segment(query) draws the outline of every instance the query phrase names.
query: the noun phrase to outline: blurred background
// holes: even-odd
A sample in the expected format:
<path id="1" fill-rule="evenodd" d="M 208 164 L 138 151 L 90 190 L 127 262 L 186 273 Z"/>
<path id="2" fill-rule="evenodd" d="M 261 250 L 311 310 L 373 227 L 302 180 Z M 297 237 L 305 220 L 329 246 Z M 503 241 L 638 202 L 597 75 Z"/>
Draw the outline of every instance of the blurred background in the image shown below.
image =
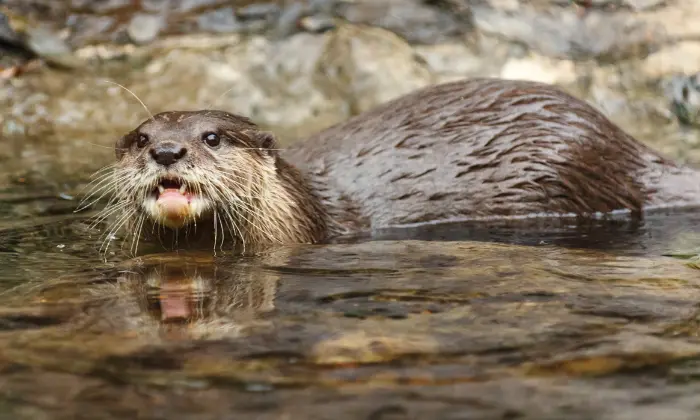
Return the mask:
<path id="1" fill-rule="evenodd" d="M 309 0 L 305 1 L 201 0 L 0 0 L 0 190 L 20 185 L 68 191 L 113 159 L 112 147 L 117 138 L 149 115 L 128 92 L 104 80 L 115 81 L 134 91 L 154 113 L 166 110 L 215 107 L 247 115 L 282 138 L 282 143 L 301 140 L 307 135 L 395 97 L 430 84 L 477 76 L 529 79 L 556 84 L 590 102 L 632 134 L 672 158 L 692 163 L 700 162 L 697 130 L 700 82 L 695 75 L 700 69 L 700 0 Z"/>

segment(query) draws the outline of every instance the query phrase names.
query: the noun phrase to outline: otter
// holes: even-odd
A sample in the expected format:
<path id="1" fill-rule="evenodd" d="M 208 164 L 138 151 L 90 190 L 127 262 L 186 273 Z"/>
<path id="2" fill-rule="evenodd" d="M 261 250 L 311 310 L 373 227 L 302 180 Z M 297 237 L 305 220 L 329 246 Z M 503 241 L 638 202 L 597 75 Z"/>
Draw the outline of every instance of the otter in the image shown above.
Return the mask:
<path id="1" fill-rule="evenodd" d="M 626 133 L 592 106 L 554 86 L 532 81 L 478 78 L 429 86 L 395 99 L 328 128 L 285 149 L 277 149 L 275 135 L 262 130 L 247 117 L 219 110 L 171 111 L 155 114 L 116 142 L 116 160 L 104 184 L 115 193 L 103 214 L 119 214 L 111 232 L 125 225 L 137 247 L 139 238 L 157 239 L 167 247 L 181 243 L 262 248 L 275 244 L 318 243 L 338 236 L 384 228 L 459 221 L 533 217 L 587 217 L 624 211 L 638 218 L 646 208 L 697 205 L 700 197 L 700 175 L 695 169 L 672 162 Z"/>

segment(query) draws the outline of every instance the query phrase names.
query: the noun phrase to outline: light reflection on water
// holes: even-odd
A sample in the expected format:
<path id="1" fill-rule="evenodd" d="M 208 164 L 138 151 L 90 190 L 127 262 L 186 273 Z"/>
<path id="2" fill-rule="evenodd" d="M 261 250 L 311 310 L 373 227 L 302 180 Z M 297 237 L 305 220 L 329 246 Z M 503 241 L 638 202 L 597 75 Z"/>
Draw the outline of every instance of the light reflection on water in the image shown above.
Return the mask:
<path id="1" fill-rule="evenodd" d="M 542 400 L 532 412 L 568 400 L 572 405 L 608 389 L 611 395 L 584 409 L 600 414 L 611 410 L 612 389 L 622 387 L 630 399 L 618 406 L 633 411 L 645 393 L 628 369 L 641 369 L 647 376 L 673 365 L 678 367 L 656 380 L 670 380 L 693 369 L 684 360 L 700 356 L 696 318 L 700 276 L 680 260 L 661 257 L 666 251 L 697 248 L 700 212 L 671 212 L 649 215 L 642 223 L 623 220 L 577 225 L 568 222 L 531 226 L 462 224 L 377 232 L 374 238 L 357 238 L 357 243 L 281 247 L 256 256 L 240 257 L 189 252 L 147 255 L 133 259 L 118 253 L 103 262 L 84 216 L 72 214 L 71 203 L 56 197 L 0 202 L 0 366 L 12 366 L 0 392 L 0 403 L 10 394 L 23 396 L 8 403 L 16 419 L 20 409 L 44 410 L 39 395 L 59 395 L 51 375 L 61 375 L 63 387 L 74 390 L 51 405 L 57 412 L 99 413 L 112 407 L 118 393 L 136 389 L 149 400 L 137 397 L 118 403 L 130 410 L 144 410 L 155 397 L 169 402 L 163 412 L 178 417 L 178 406 L 214 417 L 225 401 L 249 401 L 251 392 L 267 401 L 247 411 L 231 406 L 225 413 L 260 414 L 274 406 L 278 415 L 293 413 L 302 419 L 322 409 L 318 398 L 333 389 L 345 390 L 344 409 L 381 410 L 387 398 L 406 410 L 420 410 L 420 404 L 411 395 L 467 391 L 482 404 L 480 410 L 494 415 L 527 406 L 528 401 L 516 398 L 504 405 L 490 400 L 496 385 L 516 393 L 533 392 Z M 80 389 L 94 383 L 108 398 L 97 405 Z M 555 395 L 548 392 L 562 375 L 573 379 Z M 678 400 L 670 397 L 656 402 L 660 408 L 678 406 Z M 207 407 L 190 398 L 193 391 L 212 401 Z M 581 379 L 591 375 L 602 377 L 593 387 Z M 40 215 L 15 220 L 26 208 Z M 460 404 L 446 402 L 444 410 L 459 412 Z M 680 389 L 676 395 L 693 395 L 693 386 Z M 367 393 L 379 385 L 385 393 Z"/>

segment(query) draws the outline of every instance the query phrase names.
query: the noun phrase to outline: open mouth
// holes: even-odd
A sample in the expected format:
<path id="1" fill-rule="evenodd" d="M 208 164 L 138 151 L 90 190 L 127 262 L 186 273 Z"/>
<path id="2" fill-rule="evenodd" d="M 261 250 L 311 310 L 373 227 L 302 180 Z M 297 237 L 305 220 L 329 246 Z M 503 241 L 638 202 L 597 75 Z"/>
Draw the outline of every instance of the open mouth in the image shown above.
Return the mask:
<path id="1" fill-rule="evenodd" d="M 191 199 L 191 195 L 187 193 L 186 185 L 182 179 L 176 178 L 162 178 L 152 192 L 152 193 L 158 201 L 165 196 L 179 196 Z"/>
<path id="2" fill-rule="evenodd" d="M 155 212 L 160 220 L 167 225 L 174 227 L 182 226 L 185 222 L 193 216 L 192 201 L 195 196 L 187 191 L 187 187 L 183 180 L 176 178 L 162 178 L 152 192 L 155 198 Z"/>
<path id="3" fill-rule="evenodd" d="M 187 183 L 184 179 L 177 177 L 161 177 L 151 191 L 150 196 L 144 202 L 145 209 L 155 221 L 168 227 L 178 229 L 198 218 L 207 209 L 208 201 L 198 193 L 197 187 Z"/>

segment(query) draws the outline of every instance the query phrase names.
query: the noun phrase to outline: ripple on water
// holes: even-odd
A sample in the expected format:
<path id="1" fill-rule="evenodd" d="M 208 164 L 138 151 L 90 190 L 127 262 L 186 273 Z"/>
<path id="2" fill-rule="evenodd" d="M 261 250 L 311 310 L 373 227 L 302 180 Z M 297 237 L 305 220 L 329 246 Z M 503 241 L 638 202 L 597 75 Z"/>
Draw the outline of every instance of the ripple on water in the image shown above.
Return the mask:
<path id="1" fill-rule="evenodd" d="M 136 412 L 168 417 L 218 418 L 235 413 L 275 418 L 283 414 L 301 418 L 381 418 L 386 415 L 421 418 L 444 418 L 468 411 L 475 418 L 616 418 L 617 413 L 656 413 L 663 418 L 681 418 L 697 409 L 698 301 L 700 295 L 698 271 L 662 253 L 697 246 L 695 213 L 652 215 L 642 224 L 623 222 L 594 226 L 529 228 L 509 225 L 486 228 L 464 225 L 377 233 L 375 240 L 317 246 L 284 247 L 253 257 L 238 258 L 201 253 L 155 254 L 129 259 L 118 253 L 104 262 L 96 253 L 95 237 L 88 238 L 87 215 L 68 213 L 21 216 L 21 224 L 9 223 L 26 209 L 26 199 L 1 202 L 0 227 L 0 410 L 19 418 L 46 415 L 115 417 Z M 49 208 L 61 197 L 38 197 L 46 203 L 38 208 Z"/>

